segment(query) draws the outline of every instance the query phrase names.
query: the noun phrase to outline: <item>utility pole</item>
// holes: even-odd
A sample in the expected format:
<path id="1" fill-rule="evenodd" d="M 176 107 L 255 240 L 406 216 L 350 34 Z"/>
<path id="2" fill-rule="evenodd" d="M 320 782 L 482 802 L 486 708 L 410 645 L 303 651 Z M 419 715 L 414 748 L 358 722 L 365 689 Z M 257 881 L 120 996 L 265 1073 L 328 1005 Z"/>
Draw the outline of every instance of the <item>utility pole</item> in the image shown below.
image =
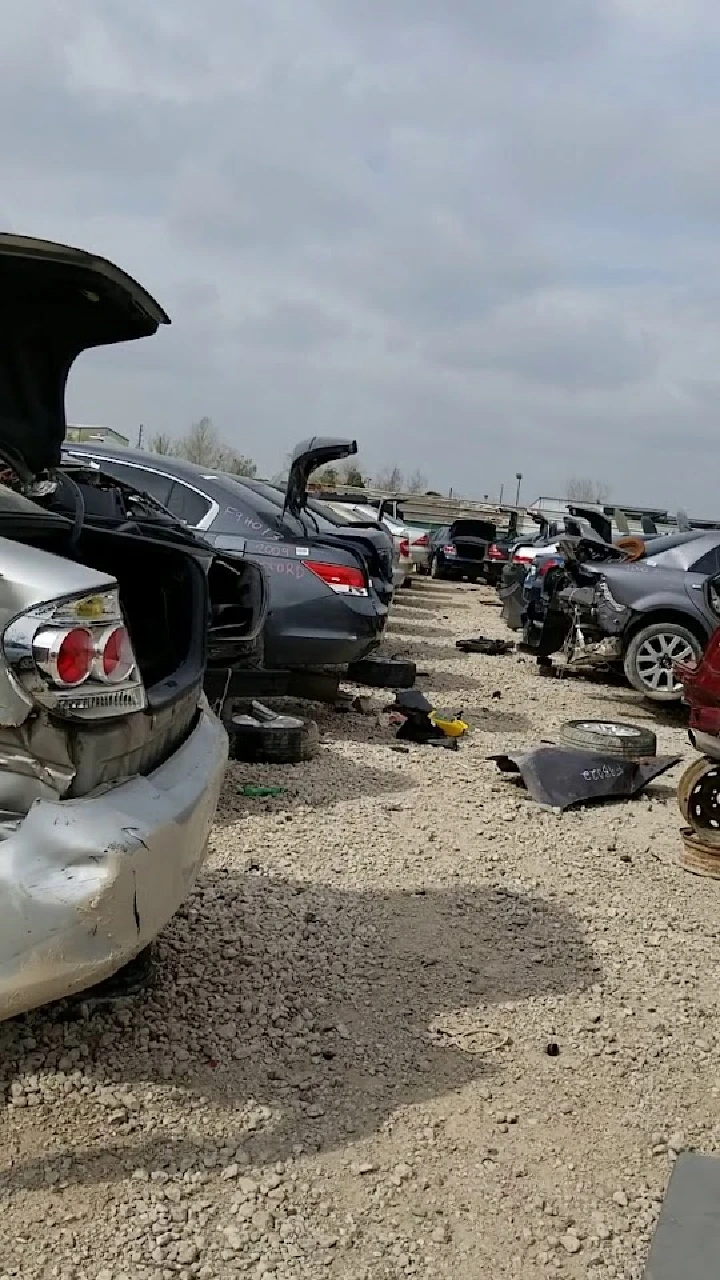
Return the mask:
<path id="1" fill-rule="evenodd" d="M 516 495 L 516 507 L 520 507 L 520 496 L 521 484 L 523 477 L 522 473 L 518 472 L 516 475 L 517 486 Z"/>
<path id="2" fill-rule="evenodd" d="M 500 487 L 499 500 L 499 504 L 501 507 L 503 503 L 504 489 L 504 483 L 502 483 Z"/>
<path id="3" fill-rule="evenodd" d="M 141 450 L 143 446 L 144 426 L 142 423 L 139 426 L 137 441 L 137 448 Z"/>

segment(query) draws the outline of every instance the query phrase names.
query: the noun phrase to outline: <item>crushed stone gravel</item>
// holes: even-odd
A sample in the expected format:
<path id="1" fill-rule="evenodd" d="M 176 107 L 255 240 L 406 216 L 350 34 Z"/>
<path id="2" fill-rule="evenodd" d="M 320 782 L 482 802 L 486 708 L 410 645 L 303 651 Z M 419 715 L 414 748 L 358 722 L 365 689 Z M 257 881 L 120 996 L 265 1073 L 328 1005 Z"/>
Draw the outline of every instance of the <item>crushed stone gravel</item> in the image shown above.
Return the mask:
<path id="1" fill-rule="evenodd" d="M 396 754 L 385 691 L 363 690 L 371 715 L 313 707 L 323 738 L 318 758 L 299 766 L 230 765 L 203 880 L 158 943 L 152 983 L 145 994 L 99 1009 L 79 999 L 0 1026 L 4 1102 L 0 1162 L 0 1280 L 211 1280 L 245 1276 L 267 1280 L 494 1277 L 639 1280 L 673 1161 L 683 1149 L 720 1149 L 720 1086 L 714 1072 L 720 1036 L 720 885 L 677 869 L 680 820 L 673 794 L 682 765 L 637 800 L 561 814 L 542 810 L 485 759 L 490 752 L 552 736 L 566 719 L 624 717 L 657 729 L 660 750 L 692 756 L 680 719 L 657 715 L 627 689 L 581 679 L 549 680 L 525 654 L 491 657 L 459 653 L 454 640 L 472 634 L 507 636 L 490 590 L 416 583 L 395 608 L 384 651 L 414 658 L 431 699 L 470 722 L 471 734 L 456 754 L 417 745 Z M 249 798 L 240 793 L 246 784 L 282 785 L 281 796 Z"/>

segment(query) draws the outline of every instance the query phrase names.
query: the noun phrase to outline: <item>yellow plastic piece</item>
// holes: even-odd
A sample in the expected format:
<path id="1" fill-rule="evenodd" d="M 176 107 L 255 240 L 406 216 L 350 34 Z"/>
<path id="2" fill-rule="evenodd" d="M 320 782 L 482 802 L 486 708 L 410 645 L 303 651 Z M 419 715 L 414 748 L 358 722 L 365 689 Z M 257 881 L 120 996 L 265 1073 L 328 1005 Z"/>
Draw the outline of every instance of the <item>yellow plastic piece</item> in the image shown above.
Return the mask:
<path id="1" fill-rule="evenodd" d="M 429 717 L 432 723 L 442 730 L 445 735 L 452 738 L 459 737 L 468 732 L 469 726 L 466 722 L 458 718 L 450 720 L 438 716 L 435 712 L 431 712 Z"/>

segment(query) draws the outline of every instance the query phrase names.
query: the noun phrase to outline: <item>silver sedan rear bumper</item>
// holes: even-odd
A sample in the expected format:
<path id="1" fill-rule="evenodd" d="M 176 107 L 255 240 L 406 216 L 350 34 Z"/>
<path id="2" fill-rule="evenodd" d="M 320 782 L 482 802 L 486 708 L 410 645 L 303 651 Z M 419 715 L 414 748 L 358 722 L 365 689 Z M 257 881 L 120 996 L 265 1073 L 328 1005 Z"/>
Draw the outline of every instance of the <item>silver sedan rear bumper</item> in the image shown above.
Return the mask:
<path id="1" fill-rule="evenodd" d="M 228 757 L 225 729 L 203 700 L 197 725 L 187 740 L 165 763 L 147 777 L 135 777 L 100 794 L 74 800 L 51 802 L 39 799 L 0 845 L 0 1020 L 92 986 L 117 971 L 157 936 L 185 899 L 202 865 Z"/>

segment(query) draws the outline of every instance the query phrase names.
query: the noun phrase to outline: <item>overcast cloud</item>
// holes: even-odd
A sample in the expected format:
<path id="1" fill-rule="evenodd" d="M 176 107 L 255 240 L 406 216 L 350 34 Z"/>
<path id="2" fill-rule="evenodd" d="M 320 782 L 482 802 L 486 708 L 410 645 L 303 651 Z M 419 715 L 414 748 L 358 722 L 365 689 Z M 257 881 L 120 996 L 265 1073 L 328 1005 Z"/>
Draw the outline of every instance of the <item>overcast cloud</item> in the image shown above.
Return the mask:
<path id="1" fill-rule="evenodd" d="M 272 474 L 294 442 L 311 433 L 356 435 L 365 467 L 420 466 L 438 488 L 493 495 L 521 469 L 526 497 L 561 492 L 571 472 L 608 482 L 617 500 L 665 503 L 716 516 L 720 389 L 720 84 L 720 7 L 715 0 L 203 0 L 28 0 L 5 11 L 0 56 L 0 106 L 3 118 L 0 220 L 7 228 L 92 248 L 135 274 L 170 312 L 173 325 L 151 340 L 83 356 L 70 379 L 69 414 L 73 421 L 104 422 L 132 437 L 138 425 L 182 435 L 193 419 L 209 413 L 224 438 Z"/>

